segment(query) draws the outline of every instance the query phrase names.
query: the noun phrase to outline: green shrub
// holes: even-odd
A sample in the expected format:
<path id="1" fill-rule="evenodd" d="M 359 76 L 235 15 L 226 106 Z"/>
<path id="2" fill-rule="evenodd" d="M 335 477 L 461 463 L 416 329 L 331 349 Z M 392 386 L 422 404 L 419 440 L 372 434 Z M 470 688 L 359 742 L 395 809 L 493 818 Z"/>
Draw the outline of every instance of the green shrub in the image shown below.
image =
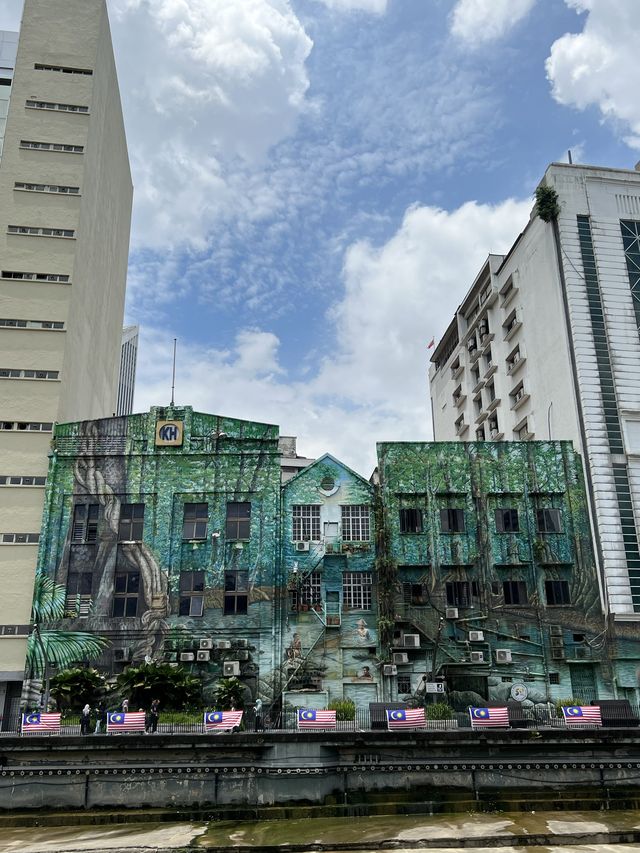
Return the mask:
<path id="1" fill-rule="evenodd" d="M 50 692 L 52 697 L 61 711 L 80 711 L 87 703 L 93 708 L 104 697 L 105 689 L 105 678 L 93 668 L 74 667 L 61 671 L 51 679 Z"/>
<path id="2" fill-rule="evenodd" d="M 562 715 L 562 708 L 564 707 L 579 706 L 584 704 L 583 700 L 571 697 L 559 699 L 555 701 L 555 707 L 557 715 L 561 717 Z"/>
<path id="3" fill-rule="evenodd" d="M 355 720 L 356 707 L 354 702 L 352 700 L 343 699 L 339 700 L 334 700 L 328 704 L 328 710 L 336 710 L 336 721 L 351 721 Z"/>
<path id="4" fill-rule="evenodd" d="M 162 711 L 169 709 L 178 710 L 203 706 L 201 681 L 180 667 L 172 667 L 167 664 L 143 664 L 130 667 L 117 677 L 117 686 L 119 695 L 129 699 L 129 707 L 133 712 L 139 708 L 148 709 L 154 699 L 158 699 Z"/>
<path id="5" fill-rule="evenodd" d="M 445 702 L 437 702 L 432 704 L 427 705 L 425 710 L 427 720 L 448 720 L 454 718 L 454 711 Z"/>
<path id="6" fill-rule="evenodd" d="M 217 683 L 214 699 L 216 710 L 229 710 L 234 707 L 237 710 L 243 710 L 244 706 L 244 688 L 242 683 L 238 678 L 233 677 L 229 678 L 222 678 Z"/>
<path id="7" fill-rule="evenodd" d="M 535 190 L 536 206 L 536 211 L 539 217 L 545 222 L 549 222 L 557 218 L 560 212 L 560 207 L 558 199 L 558 195 L 552 187 L 541 185 Z"/>

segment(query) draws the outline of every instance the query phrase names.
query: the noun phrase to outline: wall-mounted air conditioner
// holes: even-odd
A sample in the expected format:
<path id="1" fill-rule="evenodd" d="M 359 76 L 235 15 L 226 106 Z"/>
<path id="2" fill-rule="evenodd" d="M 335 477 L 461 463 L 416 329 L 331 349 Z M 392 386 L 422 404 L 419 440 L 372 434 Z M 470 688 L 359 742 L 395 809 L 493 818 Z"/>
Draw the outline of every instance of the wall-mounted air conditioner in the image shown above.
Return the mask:
<path id="1" fill-rule="evenodd" d="M 200 639 L 199 644 L 199 648 L 202 650 L 210 650 L 214 648 L 214 643 L 212 639 Z"/>
<path id="2" fill-rule="evenodd" d="M 207 650 L 199 650 L 196 654 L 196 660 L 199 662 L 208 662 L 210 659 L 210 652 Z"/>
<path id="3" fill-rule="evenodd" d="M 224 677 L 232 677 L 240 675 L 240 661 L 225 661 L 223 664 L 223 673 Z"/>
<path id="4" fill-rule="evenodd" d="M 184 652 L 180 653 L 180 661 L 183 662 L 192 662 L 195 660 L 195 656 L 193 652 Z"/>
<path id="5" fill-rule="evenodd" d="M 480 663 L 484 663 L 484 653 L 479 651 L 473 651 L 470 655 L 471 662 L 476 664 Z"/>
<path id="6" fill-rule="evenodd" d="M 308 552 L 310 549 L 310 542 L 307 541 L 295 542 L 295 550 L 298 552 Z"/>
<path id="7" fill-rule="evenodd" d="M 448 619 L 458 619 L 458 607 L 447 607 L 445 610 L 445 617 Z"/>
<path id="8" fill-rule="evenodd" d="M 420 648 L 420 634 L 403 634 L 403 646 L 410 648 Z"/>
<path id="9" fill-rule="evenodd" d="M 397 676 L 397 665 L 390 665 L 386 664 L 388 665 L 383 665 L 383 675 L 388 676 Z"/>
<path id="10" fill-rule="evenodd" d="M 393 656 L 393 664 L 408 664 L 409 660 L 408 654 L 405 652 L 394 652 L 392 658 Z"/>
<path id="11" fill-rule="evenodd" d="M 227 640 L 217 640 L 215 644 L 217 649 L 230 649 L 231 647 L 231 641 Z"/>
<path id="12" fill-rule="evenodd" d="M 495 654 L 495 658 L 497 663 L 503 664 L 512 662 L 512 651 L 509 649 L 496 649 Z"/>
<path id="13" fill-rule="evenodd" d="M 480 642 L 484 641 L 484 635 L 483 631 L 475 630 L 470 630 L 468 636 L 469 642 Z"/>
<path id="14" fill-rule="evenodd" d="M 247 648 L 249 644 L 247 639 L 245 638 L 238 638 L 240 639 L 236 639 L 233 643 L 234 646 L 240 648 Z"/>

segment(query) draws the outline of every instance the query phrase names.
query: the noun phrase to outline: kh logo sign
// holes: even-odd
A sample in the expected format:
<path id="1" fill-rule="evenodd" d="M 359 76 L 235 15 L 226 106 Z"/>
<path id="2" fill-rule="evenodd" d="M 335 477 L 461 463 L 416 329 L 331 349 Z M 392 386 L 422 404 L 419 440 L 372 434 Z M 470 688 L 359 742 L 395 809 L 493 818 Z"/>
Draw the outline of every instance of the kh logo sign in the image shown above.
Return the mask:
<path id="1" fill-rule="evenodd" d="M 156 446 L 181 446 L 183 442 L 183 421 L 177 421 L 158 420 L 156 427 L 156 433 L 155 442 Z"/>

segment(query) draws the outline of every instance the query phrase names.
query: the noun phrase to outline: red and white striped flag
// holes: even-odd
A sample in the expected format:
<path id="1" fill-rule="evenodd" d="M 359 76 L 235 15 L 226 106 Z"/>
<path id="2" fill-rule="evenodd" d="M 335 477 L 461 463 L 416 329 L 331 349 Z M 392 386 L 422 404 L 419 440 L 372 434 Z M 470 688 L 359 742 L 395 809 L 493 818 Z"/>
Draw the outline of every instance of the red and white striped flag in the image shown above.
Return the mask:
<path id="1" fill-rule="evenodd" d="M 601 712 L 599 706 L 568 706 L 562 708 L 565 724 L 568 726 L 602 726 Z"/>
<path id="2" fill-rule="evenodd" d="M 297 716 L 298 729 L 336 729 L 336 711 L 309 709 L 298 709 L 298 718 Z"/>
<path id="3" fill-rule="evenodd" d="M 484 707 L 470 707 L 469 711 L 472 728 L 489 727 L 509 727 L 509 715 L 507 707 L 488 708 Z"/>
<path id="4" fill-rule="evenodd" d="M 388 730 L 407 728 L 411 728 L 424 727 L 426 722 L 425 717 L 425 712 L 422 707 L 417 709 L 406 709 L 386 710 Z"/>
<path id="5" fill-rule="evenodd" d="M 24 714 L 22 717 L 22 734 L 60 734 L 61 724 L 61 713 L 38 713 Z"/>
<path id="6" fill-rule="evenodd" d="M 107 733 L 126 732 L 144 732 L 146 727 L 145 722 L 146 715 L 144 711 L 141 712 L 121 712 L 109 713 L 107 716 Z"/>
<path id="7" fill-rule="evenodd" d="M 208 712 L 204 712 L 204 727 L 205 731 L 220 730 L 224 730 L 228 731 L 240 726 L 243 715 L 243 711 L 212 711 Z"/>

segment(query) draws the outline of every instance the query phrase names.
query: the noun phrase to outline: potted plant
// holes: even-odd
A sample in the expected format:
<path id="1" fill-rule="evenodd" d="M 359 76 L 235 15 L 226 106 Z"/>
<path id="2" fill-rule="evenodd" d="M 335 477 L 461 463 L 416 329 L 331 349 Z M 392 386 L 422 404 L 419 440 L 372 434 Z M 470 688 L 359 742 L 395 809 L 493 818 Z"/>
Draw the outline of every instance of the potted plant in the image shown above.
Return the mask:
<path id="1" fill-rule="evenodd" d="M 454 715 L 453 709 L 445 702 L 436 702 L 426 706 L 425 710 L 426 722 L 427 728 L 438 729 L 449 729 L 458 727 L 458 722 Z"/>

